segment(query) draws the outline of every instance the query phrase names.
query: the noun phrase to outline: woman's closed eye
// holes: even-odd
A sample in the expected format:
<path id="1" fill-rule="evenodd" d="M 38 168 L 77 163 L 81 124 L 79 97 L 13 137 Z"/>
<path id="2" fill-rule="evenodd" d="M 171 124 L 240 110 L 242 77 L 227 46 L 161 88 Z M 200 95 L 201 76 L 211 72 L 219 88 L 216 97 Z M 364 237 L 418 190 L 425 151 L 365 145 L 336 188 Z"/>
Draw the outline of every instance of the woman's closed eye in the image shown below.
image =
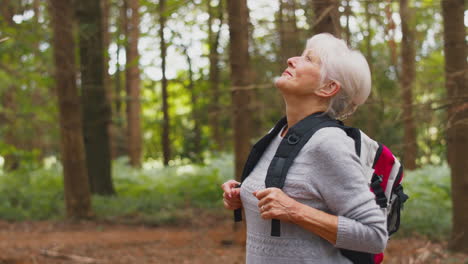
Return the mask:
<path id="1" fill-rule="evenodd" d="M 317 57 L 314 56 L 309 54 L 308 54 L 304 55 L 304 57 L 305 61 L 316 64 L 318 63 L 318 61 Z"/>

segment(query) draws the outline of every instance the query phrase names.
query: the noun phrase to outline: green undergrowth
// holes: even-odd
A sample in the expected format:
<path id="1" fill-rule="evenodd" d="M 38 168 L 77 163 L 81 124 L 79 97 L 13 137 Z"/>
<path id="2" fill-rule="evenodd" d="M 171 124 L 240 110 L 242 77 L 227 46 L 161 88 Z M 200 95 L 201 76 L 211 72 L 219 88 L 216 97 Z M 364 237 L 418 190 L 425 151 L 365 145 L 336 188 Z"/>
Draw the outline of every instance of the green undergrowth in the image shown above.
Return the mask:
<path id="1" fill-rule="evenodd" d="M 158 162 L 152 161 L 146 162 L 141 169 L 136 169 L 129 166 L 127 159 L 119 159 L 113 162 L 113 182 L 117 195 L 108 197 L 98 196 L 92 196 L 93 211 L 97 218 L 125 222 L 140 222 L 154 224 L 163 224 L 183 221 L 193 213 L 193 208 L 207 211 L 220 209 L 222 192 L 220 185 L 225 181 L 233 177 L 232 155 L 222 154 L 217 157 L 207 161 L 205 165 L 195 165 L 187 164 L 164 167 Z M 49 162 L 50 164 L 38 168 L 7 173 L 0 171 L 0 219 L 15 221 L 32 220 L 61 219 L 64 217 L 64 201 L 62 171 L 60 164 L 56 162 Z"/>
<path id="2" fill-rule="evenodd" d="M 197 216 L 200 210 L 218 212 L 222 211 L 221 197 L 222 193 L 220 186 L 225 180 L 233 178 L 233 157 L 227 153 L 209 160 L 203 165 L 180 164 L 164 167 L 158 162 L 147 161 L 140 170 L 129 167 L 127 159 L 119 159 L 113 162 L 113 180 L 117 195 L 108 197 L 94 196 L 92 200 L 94 213 L 98 219 L 132 223 L 164 224 L 181 223 Z M 64 203 L 62 169 L 58 162 L 50 161 L 39 168 L 21 170 L 6 174 L 0 170 L 0 219 L 15 221 L 32 220 L 64 219 Z M 405 190 L 411 198 L 405 205 L 402 215 L 401 228 L 396 236 L 410 236 L 416 233 L 434 239 L 446 239 L 450 233 L 451 224 L 450 173 L 447 165 L 429 166 L 413 171 L 406 171 L 404 181 Z"/>
<path id="3" fill-rule="evenodd" d="M 406 203 L 402 212 L 402 216 L 400 229 L 396 236 L 410 236 L 416 233 L 427 237 L 434 240 L 445 240 L 450 236 L 452 213 L 450 178 L 450 170 L 446 164 L 439 166 L 426 166 L 420 169 L 406 172 L 403 183 L 406 193 L 411 197 Z"/>

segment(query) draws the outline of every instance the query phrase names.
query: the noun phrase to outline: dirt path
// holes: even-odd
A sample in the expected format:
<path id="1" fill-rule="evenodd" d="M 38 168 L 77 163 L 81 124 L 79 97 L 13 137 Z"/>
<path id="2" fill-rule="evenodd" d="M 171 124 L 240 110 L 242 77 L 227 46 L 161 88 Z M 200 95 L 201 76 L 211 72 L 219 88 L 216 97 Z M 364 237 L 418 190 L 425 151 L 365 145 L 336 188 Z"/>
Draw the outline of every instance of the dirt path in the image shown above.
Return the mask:
<path id="1" fill-rule="evenodd" d="M 74 223 L 43 222 L 21 223 L 14 223 L 0 222 L 0 264 L 27 264 L 88 263 L 89 258 L 100 264 L 191 263 L 218 263 L 227 264 L 244 263 L 244 257 L 241 234 L 235 235 L 232 231 L 232 224 L 229 220 L 213 219 L 208 222 L 175 227 L 151 227 L 88 222 Z M 385 263 L 468 263 L 468 256 L 448 254 L 443 244 L 430 243 L 422 239 L 392 239 L 387 250 Z M 78 260 L 70 260 L 43 255 L 44 251 L 55 252 L 68 256 L 72 255 L 82 257 Z"/>

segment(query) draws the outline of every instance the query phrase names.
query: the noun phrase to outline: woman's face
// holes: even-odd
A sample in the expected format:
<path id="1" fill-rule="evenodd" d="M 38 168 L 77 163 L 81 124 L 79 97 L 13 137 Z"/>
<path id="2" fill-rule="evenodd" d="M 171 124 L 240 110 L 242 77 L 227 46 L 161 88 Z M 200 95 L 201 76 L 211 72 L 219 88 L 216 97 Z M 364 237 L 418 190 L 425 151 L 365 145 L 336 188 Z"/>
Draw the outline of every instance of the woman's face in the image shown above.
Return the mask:
<path id="1" fill-rule="evenodd" d="M 315 89 L 317 89 L 320 84 L 320 60 L 311 49 L 306 49 L 301 56 L 294 57 L 287 59 L 288 66 L 281 76 L 276 82 L 276 86 L 283 92 L 290 94 L 301 95 L 308 95 L 313 93 Z"/>

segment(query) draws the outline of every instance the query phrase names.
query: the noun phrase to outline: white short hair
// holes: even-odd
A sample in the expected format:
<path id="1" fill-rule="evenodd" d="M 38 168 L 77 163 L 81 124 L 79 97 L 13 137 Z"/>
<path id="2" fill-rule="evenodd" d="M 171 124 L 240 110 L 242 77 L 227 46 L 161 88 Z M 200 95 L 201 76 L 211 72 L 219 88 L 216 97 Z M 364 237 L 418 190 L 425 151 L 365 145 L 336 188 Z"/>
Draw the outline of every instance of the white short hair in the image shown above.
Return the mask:
<path id="1" fill-rule="evenodd" d="M 353 113 L 359 105 L 363 104 L 369 96 L 371 88 L 371 76 L 369 66 L 364 56 L 358 51 L 351 50 L 344 41 L 333 36 L 327 33 L 323 33 L 312 36 L 307 42 L 306 49 L 311 49 L 314 53 L 314 55 L 319 57 L 321 62 L 321 81 L 322 85 L 331 80 L 338 82 L 341 87 L 340 91 L 331 99 L 329 106 L 326 112 L 333 118 L 344 119 Z"/>

